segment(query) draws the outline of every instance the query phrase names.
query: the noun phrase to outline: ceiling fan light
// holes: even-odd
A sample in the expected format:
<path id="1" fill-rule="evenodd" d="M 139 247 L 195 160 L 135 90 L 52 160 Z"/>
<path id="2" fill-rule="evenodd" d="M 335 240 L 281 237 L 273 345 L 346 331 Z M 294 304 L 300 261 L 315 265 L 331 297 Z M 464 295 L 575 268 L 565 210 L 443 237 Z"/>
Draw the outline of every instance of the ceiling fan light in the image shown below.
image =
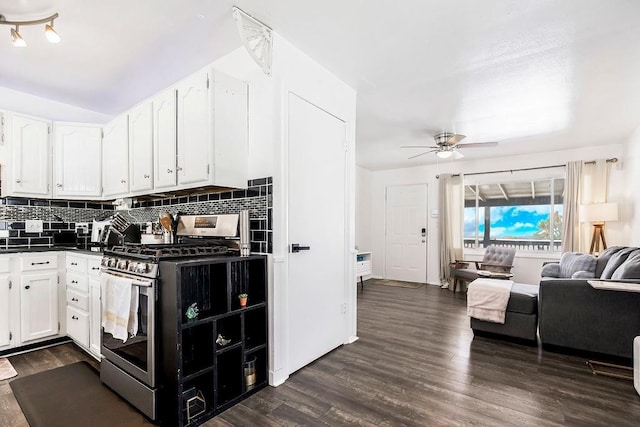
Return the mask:
<path id="1" fill-rule="evenodd" d="M 12 28 L 11 31 L 11 35 L 12 43 L 14 47 L 26 47 L 26 43 L 19 33 L 18 31 L 18 27 L 16 25 L 16 29 Z"/>
<path id="2" fill-rule="evenodd" d="M 444 150 L 440 151 L 437 151 L 436 154 L 439 158 L 445 159 L 451 157 L 453 153 L 452 151 Z"/>
<path id="3" fill-rule="evenodd" d="M 464 156 L 463 154 L 456 150 L 453 150 L 452 155 L 453 153 L 453 158 L 456 160 L 463 158 Z"/>
<path id="4" fill-rule="evenodd" d="M 59 43 L 61 39 L 60 37 L 54 29 L 53 26 L 53 21 L 51 21 L 51 23 L 45 25 L 45 33 L 47 40 L 51 43 Z"/>

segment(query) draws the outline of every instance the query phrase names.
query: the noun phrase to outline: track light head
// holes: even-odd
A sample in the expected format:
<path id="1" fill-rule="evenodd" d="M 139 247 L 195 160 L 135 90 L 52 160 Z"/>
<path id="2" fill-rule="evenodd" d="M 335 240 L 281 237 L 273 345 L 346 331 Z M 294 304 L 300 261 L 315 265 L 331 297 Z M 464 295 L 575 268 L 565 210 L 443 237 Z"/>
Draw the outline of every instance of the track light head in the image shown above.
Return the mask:
<path id="1" fill-rule="evenodd" d="M 54 29 L 53 26 L 53 19 L 50 24 L 46 24 L 45 27 L 45 33 L 47 40 L 51 43 L 59 43 L 61 39 L 60 38 L 60 37 Z"/>
<path id="2" fill-rule="evenodd" d="M 25 41 L 21 36 L 19 33 L 19 28 L 16 24 L 15 30 L 13 27 L 11 30 L 11 34 L 12 44 L 16 47 L 26 47 L 27 45 Z"/>

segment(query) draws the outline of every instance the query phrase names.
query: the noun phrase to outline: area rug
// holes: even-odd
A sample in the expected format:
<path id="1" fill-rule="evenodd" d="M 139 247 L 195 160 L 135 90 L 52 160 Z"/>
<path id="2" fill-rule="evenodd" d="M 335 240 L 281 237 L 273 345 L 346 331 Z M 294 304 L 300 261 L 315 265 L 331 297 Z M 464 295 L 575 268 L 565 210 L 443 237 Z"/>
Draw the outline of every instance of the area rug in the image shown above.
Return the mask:
<path id="1" fill-rule="evenodd" d="M 371 284 L 378 285 L 397 287 L 416 289 L 425 286 L 425 283 L 420 283 L 400 281 L 384 279 L 370 279 L 364 282 L 367 285 Z"/>
<path id="2" fill-rule="evenodd" d="M 86 362 L 79 362 L 61 367 L 16 379 L 10 382 L 11 388 L 28 422 L 31 427 L 45 427 L 100 426 L 109 427 L 152 426 L 153 424 L 134 408 L 100 382 L 99 373 Z"/>
<path id="3" fill-rule="evenodd" d="M 17 373 L 7 358 L 0 358 L 0 380 L 5 380 L 16 376 L 18 374 Z"/>

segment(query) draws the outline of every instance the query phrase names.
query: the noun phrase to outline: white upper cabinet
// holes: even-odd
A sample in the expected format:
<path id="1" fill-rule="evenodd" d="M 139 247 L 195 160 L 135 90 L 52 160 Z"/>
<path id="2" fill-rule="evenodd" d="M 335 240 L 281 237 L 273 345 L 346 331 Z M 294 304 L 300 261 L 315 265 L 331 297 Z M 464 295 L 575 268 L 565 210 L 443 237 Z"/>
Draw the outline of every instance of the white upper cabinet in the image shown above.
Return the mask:
<path id="1" fill-rule="evenodd" d="M 195 185 L 208 183 L 210 168 L 210 155 L 212 148 L 212 143 L 210 124 L 210 111 L 208 73 L 205 71 L 192 75 L 177 86 L 177 137 L 178 155 L 177 168 L 178 186 L 182 188 Z"/>
<path id="2" fill-rule="evenodd" d="M 2 196 L 10 195 L 23 196 L 46 197 L 51 196 L 49 181 L 51 170 L 51 162 L 49 137 L 51 126 L 50 121 L 14 113 L 7 113 L 5 139 L 10 151 L 6 164 L 2 164 Z"/>
<path id="3" fill-rule="evenodd" d="M 129 112 L 129 151 L 130 169 L 129 173 L 130 179 L 130 192 L 134 194 L 142 194 L 150 192 L 153 188 L 153 171 L 154 167 L 153 156 L 153 104 L 149 102 L 141 105 Z"/>
<path id="4" fill-rule="evenodd" d="M 101 197 L 102 165 L 102 131 L 101 127 L 79 124 L 64 124 L 54 123 L 54 163 L 53 197 L 73 199 L 84 198 L 97 198 Z"/>
<path id="5" fill-rule="evenodd" d="M 154 131 L 153 135 L 154 145 L 154 185 L 155 189 L 163 189 L 175 187 L 177 184 L 176 161 L 177 152 L 176 139 L 176 92 L 174 88 L 163 93 L 153 100 L 153 121 Z"/>
<path id="6" fill-rule="evenodd" d="M 126 114 L 115 119 L 104 127 L 103 134 L 103 198 L 115 198 L 125 196 L 129 193 L 129 167 L 128 144 L 128 118 Z"/>
<path id="7" fill-rule="evenodd" d="M 213 77 L 213 88 L 212 92 L 213 106 L 212 116 L 213 120 L 214 144 L 213 148 L 214 154 L 212 177 L 213 185 L 243 188 L 247 186 L 248 174 L 248 91 L 246 83 L 214 70 L 212 73 Z"/>

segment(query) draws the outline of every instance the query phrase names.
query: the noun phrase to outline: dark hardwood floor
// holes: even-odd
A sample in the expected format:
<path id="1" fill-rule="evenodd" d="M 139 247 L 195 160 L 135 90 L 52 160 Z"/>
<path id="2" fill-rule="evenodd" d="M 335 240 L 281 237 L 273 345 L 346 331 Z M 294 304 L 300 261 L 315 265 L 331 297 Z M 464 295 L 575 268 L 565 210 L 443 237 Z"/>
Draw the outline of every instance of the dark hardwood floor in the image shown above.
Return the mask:
<path id="1" fill-rule="evenodd" d="M 585 363 L 586 358 L 549 352 L 536 347 L 473 336 L 465 311 L 465 295 L 430 286 L 415 289 L 370 285 L 365 282 L 365 290 L 358 297 L 358 342 L 341 347 L 292 375 L 284 385 L 276 388 L 268 387 L 204 424 L 208 426 L 345 425 L 386 426 L 480 425 L 499 426 L 511 425 L 634 426 L 640 423 L 640 396 L 635 392 L 632 382 L 592 375 Z M 70 344 L 9 358 L 21 376 L 89 358 Z M 23 426 L 27 425 L 6 381 L 0 381 L 0 426 Z"/>

